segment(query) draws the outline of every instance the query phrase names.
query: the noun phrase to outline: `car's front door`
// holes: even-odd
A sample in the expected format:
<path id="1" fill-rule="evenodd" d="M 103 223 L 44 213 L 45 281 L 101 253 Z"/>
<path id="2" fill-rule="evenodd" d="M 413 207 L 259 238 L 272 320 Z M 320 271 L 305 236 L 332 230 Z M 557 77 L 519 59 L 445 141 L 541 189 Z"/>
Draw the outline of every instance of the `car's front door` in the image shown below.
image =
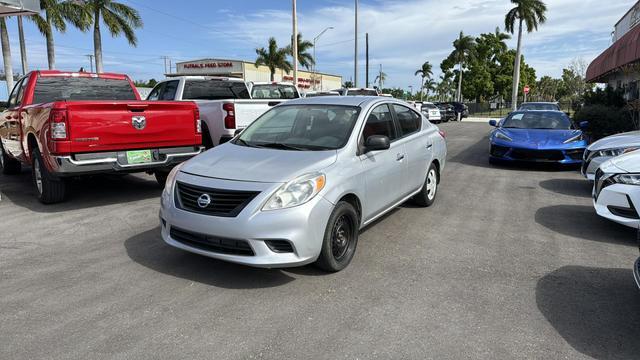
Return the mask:
<path id="1" fill-rule="evenodd" d="M 433 156 L 433 141 L 432 137 L 429 133 L 429 129 L 423 132 L 423 127 L 431 126 L 427 124 L 423 124 L 423 117 L 415 111 L 408 107 L 393 103 L 392 108 L 397 120 L 399 131 L 399 137 L 398 142 L 404 144 L 406 151 L 407 173 L 403 186 L 402 196 L 406 196 L 411 193 L 422 187 L 426 178 L 427 171 Z M 435 127 L 430 131 L 435 132 Z"/>
<path id="2" fill-rule="evenodd" d="M 395 203 L 401 195 L 402 183 L 406 175 L 405 146 L 397 141 L 397 131 L 389 104 L 383 104 L 372 109 L 368 116 L 359 140 L 362 146 L 371 135 L 383 135 L 390 138 L 390 148 L 386 150 L 372 151 L 366 151 L 358 156 L 363 168 L 365 184 L 365 205 L 363 209 L 363 218 L 365 222 L 379 214 Z"/>
<path id="3" fill-rule="evenodd" d="M 25 77 L 16 84 L 9 98 L 7 105 L 7 110 L 2 113 L 3 118 L 2 141 L 3 149 L 8 153 L 17 158 L 22 157 L 23 153 L 20 141 L 21 137 L 21 127 L 20 122 L 21 102 L 24 92 L 24 88 L 29 78 Z"/>

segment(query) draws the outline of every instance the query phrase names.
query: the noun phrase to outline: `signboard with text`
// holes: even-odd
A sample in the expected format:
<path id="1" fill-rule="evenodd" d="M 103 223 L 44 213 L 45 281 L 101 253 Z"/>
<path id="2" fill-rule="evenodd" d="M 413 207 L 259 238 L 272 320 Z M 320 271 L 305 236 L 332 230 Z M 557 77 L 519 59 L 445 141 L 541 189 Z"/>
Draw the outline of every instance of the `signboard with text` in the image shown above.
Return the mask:
<path id="1" fill-rule="evenodd" d="M 227 74 L 234 73 L 242 73 L 242 62 L 238 61 L 207 59 L 202 60 L 178 63 L 176 65 L 176 69 L 178 74 L 193 75 Z"/>

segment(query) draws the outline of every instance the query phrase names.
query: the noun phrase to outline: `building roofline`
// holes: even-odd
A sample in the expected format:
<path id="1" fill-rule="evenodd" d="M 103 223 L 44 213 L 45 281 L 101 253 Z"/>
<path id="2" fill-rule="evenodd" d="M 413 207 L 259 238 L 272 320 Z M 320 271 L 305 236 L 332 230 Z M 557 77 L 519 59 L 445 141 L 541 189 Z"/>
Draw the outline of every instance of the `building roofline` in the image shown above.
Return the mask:
<path id="1" fill-rule="evenodd" d="M 630 7 L 620 19 L 615 23 L 614 27 L 617 27 L 618 24 L 639 4 L 640 4 L 640 0 L 638 0 L 634 5 Z"/>

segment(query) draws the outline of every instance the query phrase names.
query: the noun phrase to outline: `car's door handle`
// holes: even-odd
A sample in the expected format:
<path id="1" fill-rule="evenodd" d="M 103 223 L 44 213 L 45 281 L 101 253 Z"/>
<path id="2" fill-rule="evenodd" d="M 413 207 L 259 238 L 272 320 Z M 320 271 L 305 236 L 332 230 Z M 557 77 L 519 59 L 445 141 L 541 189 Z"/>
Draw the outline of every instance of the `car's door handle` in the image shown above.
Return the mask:
<path id="1" fill-rule="evenodd" d="M 397 154 L 397 161 L 402 161 L 405 157 L 405 155 L 403 154 L 399 154 L 401 153 Z"/>
<path id="2" fill-rule="evenodd" d="M 434 146 L 432 144 L 428 144 L 427 146 L 426 144 L 426 149 L 430 149 Z"/>

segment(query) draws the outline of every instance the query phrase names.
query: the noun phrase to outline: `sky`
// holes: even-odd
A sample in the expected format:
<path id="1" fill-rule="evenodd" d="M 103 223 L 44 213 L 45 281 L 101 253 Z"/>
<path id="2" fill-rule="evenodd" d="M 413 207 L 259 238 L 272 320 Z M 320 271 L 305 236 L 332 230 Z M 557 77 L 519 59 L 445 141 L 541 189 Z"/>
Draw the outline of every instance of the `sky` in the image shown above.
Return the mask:
<path id="1" fill-rule="evenodd" d="M 291 0 L 117 0 L 139 10 L 145 26 L 136 32 L 138 39 L 137 47 L 130 46 L 124 37 L 112 38 L 105 28 L 102 32 L 105 71 L 126 73 L 136 80 L 162 79 L 165 67 L 163 57 L 169 57 L 172 63 L 204 58 L 255 60 L 255 48 L 266 46 L 268 38 L 274 36 L 282 48 L 288 43 L 292 29 Z M 365 32 L 370 34 L 370 76 L 372 81 L 381 64 L 388 77 L 384 87 L 419 88 L 420 80 L 414 73 L 426 60 L 433 64 L 436 79 L 440 74 L 439 64 L 452 51 L 452 42 L 462 30 L 466 34 L 476 36 L 484 32 L 493 32 L 497 26 L 504 28 L 504 15 L 513 5 L 506 0 L 360 0 L 359 17 L 359 86 L 364 85 Z M 558 77 L 573 58 L 582 58 L 588 63 L 611 44 L 611 34 L 614 25 L 636 1 L 632 0 L 547 0 L 547 22 L 536 32 L 523 35 L 523 50 L 525 61 L 536 69 L 538 78 L 544 75 Z M 317 71 L 341 75 L 344 81 L 353 79 L 354 31 L 354 0 L 298 0 L 299 32 L 309 41 L 327 27 L 332 27 L 316 42 Z M 89 70 L 88 54 L 94 53 L 92 32 L 83 33 L 70 26 L 64 34 L 55 33 L 57 68 L 76 71 L 82 66 Z M 43 69 L 47 67 L 45 41 L 31 21 L 24 21 L 29 69 Z M 14 70 L 20 70 L 17 21 L 10 17 L 8 26 Z M 0 98 L 6 98 L 6 90 L 3 85 L 0 89 Z M 517 42 L 513 39 L 507 43 L 514 49 Z"/>

